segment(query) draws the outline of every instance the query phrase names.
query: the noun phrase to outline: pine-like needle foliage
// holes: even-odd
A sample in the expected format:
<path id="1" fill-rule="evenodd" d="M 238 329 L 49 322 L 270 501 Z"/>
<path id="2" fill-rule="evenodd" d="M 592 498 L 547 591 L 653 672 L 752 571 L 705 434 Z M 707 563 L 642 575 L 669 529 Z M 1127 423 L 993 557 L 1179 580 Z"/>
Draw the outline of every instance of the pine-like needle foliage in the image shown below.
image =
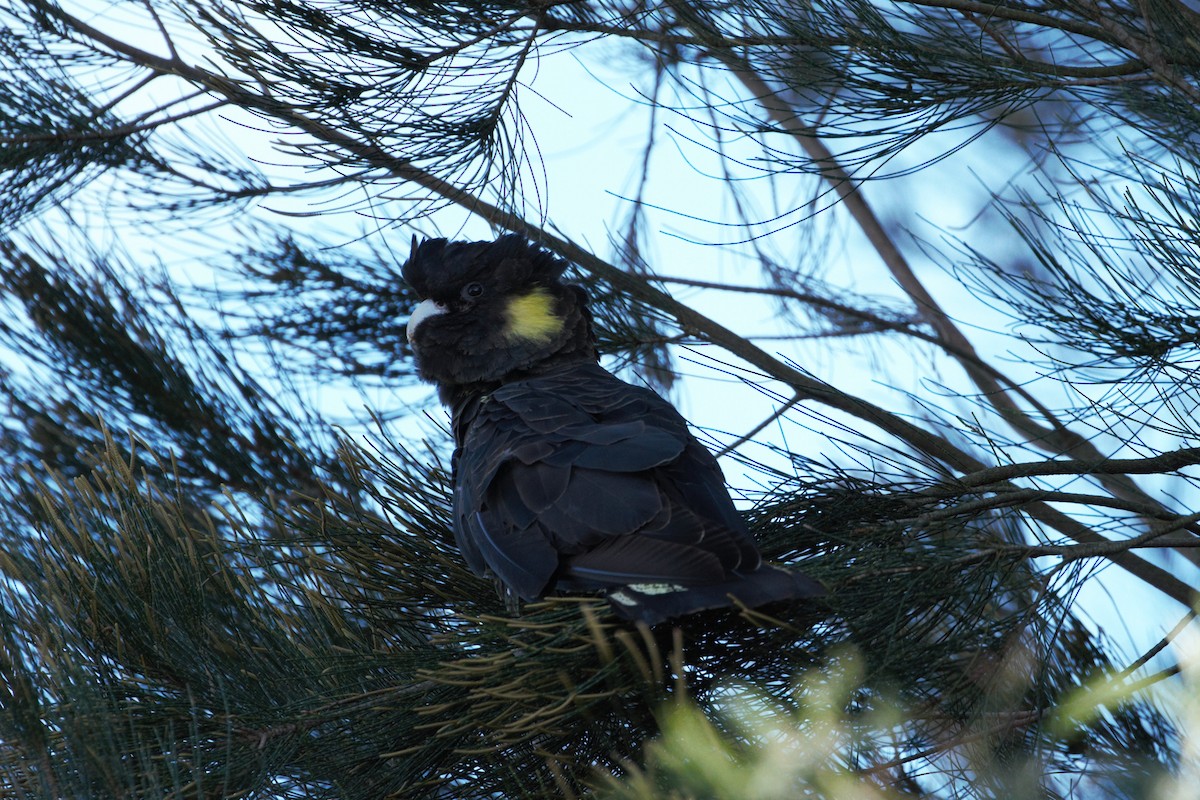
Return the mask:
<path id="1" fill-rule="evenodd" d="M 0 9 L 0 538 L 0 797 L 244 798 L 1149 797 L 1194 736 L 1152 694 L 1181 669 L 1166 657 L 1175 630 L 1140 656 L 1121 652 L 1081 600 L 1118 569 L 1132 586 L 1118 621 L 1137 629 L 1155 602 L 1191 606 L 1196 582 L 1196 315 L 1200 40 L 1197 14 L 1178 2 L 812 2 L 325 2 L 321 0 L 17 0 Z M 745 398 L 779 409 L 744 437 L 713 436 L 737 461 L 751 524 L 769 559 L 802 564 L 831 590 L 822 603 L 705 613 L 652 630 L 620 624 L 596 597 L 555 597 L 509 615 L 489 582 L 466 571 L 449 531 L 448 445 L 436 411 L 423 426 L 403 329 L 414 296 L 400 280 L 392 227 L 457 235 L 454 205 L 498 230 L 518 231 L 567 257 L 592 296 L 603 348 L 613 361 L 666 388 L 692 367 L 732 379 Z M 613 260 L 566 237 L 528 110 L 579 99 L 541 96 L 535 73 L 578 59 L 595 70 L 629 70 L 612 84 L 650 124 L 635 193 L 611 234 Z M 956 280 L 963 314 L 945 312 L 897 232 L 865 202 L 860 183 L 934 174 L 951 156 L 977 147 L 1016 148 L 1026 160 L 992 188 L 982 225 L 923 239 L 924 255 Z M 706 174 L 731 213 L 711 226 L 737 265 L 730 282 L 659 258 L 650 224 L 695 219 L 696 196 L 654 194 L 663 140 Z M 877 290 L 836 275 L 802 223 L 839 201 L 885 271 Z M 720 323 L 697 310 L 716 292 L 769 298 L 813 360 L 810 371 L 756 337 L 758 319 Z M 1000 310 L 1012 316 L 1011 363 L 976 349 L 965 323 Z M 859 383 L 842 377 L 865 351 L 876 370 Z"/>

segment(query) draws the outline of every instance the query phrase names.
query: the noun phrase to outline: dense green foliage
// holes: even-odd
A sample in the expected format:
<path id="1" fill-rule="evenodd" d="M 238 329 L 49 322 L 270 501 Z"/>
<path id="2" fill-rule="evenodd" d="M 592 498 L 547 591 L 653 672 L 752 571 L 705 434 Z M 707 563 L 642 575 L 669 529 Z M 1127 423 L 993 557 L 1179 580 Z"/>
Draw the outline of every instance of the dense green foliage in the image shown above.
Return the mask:
<path id="1" fill-rule="evenodd" d="M 409 3 L 302 0 L 14 0 L 0 10 L 0 504 L 0 797 L 478 798 L 489 797 L 1148 797 L 1182 790 L 1196 770 L 1195 710 L 1161 698 L 1192 665 L 1176 655 L 1197 586 L 1197 295 L 1200 284 L 1200 16 L 1176 0 L 1107 3 L 938 0 L 699 3 L 577 2 Z M 568 258 L 591 296 L 611 364 L 686 398 L 703 376 L 729 379 L 745 407 L 774 409 L 762 423 L 731 417 L 708 430 L 768 557 L 799 564 L 830 587 L 829 600 L 774 611 L 706 613 L 651 630 L 620 624 L 597 598 L 553 598 L 508 615 L 490 583 L 464 569 L 447 526 L 447 439 L 414 376 L 402 328 L 412 300 L 390 247 L 415 232 L 460 232 L 526 234 Z M 611 84 L 628 116 L 648 123 L 633 182 L 602 249 L 555 203 L 556 162 L 541 159 L 538 107 L 592 103 L 584 90 L 536 79 L 576 60 Z M 968 223 L 921 228 L 917 186 L 951 194 L 947 166 L 972 154 L 985 197 Z M 671 263 L 655 243 L 678 223 L 736 264 L 734 284 L 702 261 Z M 844 275 L 832 235 L 848 230 L 879 270 L 872 283 Z M 706 312 L 710 296 L 766 299 L 779 340 L 748 314 Z M 704 221 L 703 197 L 686 194 L 682 161 L 690 161 L 729 215 Z M 569 187 L 605 170 L 598 138 L 568 159 Z M 1139 654 L 1103 631 L 1123 624 L 1158 642 Z M 911 194 L 877 212 L 865 197 L 894 185 Z M 1115 622 L 1097 623 L 1103 591 L 1117 592 Z M 675 162 L 666 187 L 649 176 Z"/>

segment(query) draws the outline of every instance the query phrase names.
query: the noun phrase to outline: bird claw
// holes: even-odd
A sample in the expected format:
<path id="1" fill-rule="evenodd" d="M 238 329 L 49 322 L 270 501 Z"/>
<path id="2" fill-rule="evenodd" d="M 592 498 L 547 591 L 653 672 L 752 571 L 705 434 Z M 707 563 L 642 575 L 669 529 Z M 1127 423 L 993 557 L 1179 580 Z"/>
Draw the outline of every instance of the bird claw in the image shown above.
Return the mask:
<path id="1" fill-rule="evenodd" d="M 497 590 L 498 597 L 503 601 L 506 612 L 513 616 L 521 616 L 521 602 L 519 597 L 496 576 L 492 576 Z"/>

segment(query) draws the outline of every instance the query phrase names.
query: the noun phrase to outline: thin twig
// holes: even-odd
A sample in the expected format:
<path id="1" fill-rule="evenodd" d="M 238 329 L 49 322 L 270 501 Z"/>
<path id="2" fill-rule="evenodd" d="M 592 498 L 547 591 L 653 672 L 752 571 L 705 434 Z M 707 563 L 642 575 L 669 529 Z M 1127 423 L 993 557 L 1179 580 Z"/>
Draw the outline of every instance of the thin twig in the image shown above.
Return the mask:
<path id="1" fill-rule="evenodd" d="M 754 438 L 760 432 L 779 418 L 802 399 L 799 395 L 795 395 L 788 401 L 748 432 L 740 437 L 735 441 L 723 448 L 716 454 L 717 458 L 723 457 Z"/>
<path id="2" fill-rule="evenodd" d="M 1137 659 L 1122 670 L 1117 677 L 1123 679 L 1142 667 L 1164 649 L 1196 618 L 1197 613 L 1194 609 L 1186 612 L 1175 626 L 1154 645 L 1150 648 Z"/>
<path id="3" fill-rule="evenodd" d="M 43 133 L 12 136 L 0 136 L 0 144 L 8 145 L 47 141 L 67 142 L 72 141 L 101 141 L 122 138 L 141 132 L 154 129 L 207 113 L 229 105 L 229 100 L 221 99 L 202 106 L 148 122 L 127 124 L 100 130 L 56 130 Z M 157 113 L 163 109 L 159 108 L 147 114 Z"/>
<path id="4" fill-rule="evenodd" d="M 1031 502 L 1060 503 L 1119 509 L 1150 519 L 1171 521 L 1181 519 L 1181 515 L 1171 513 L 1131 501 L 1106 495 L 1099 495 L 1040 489 L 1018 489 L 1006 484 L 1004 488 L 987 496 L 945 507 L 923 514 L 912 521 L 911 526 L 916 529 L 941 520 L 979 514 L 988 510 L 1021 506 Z M 937 497 L 945 497 L 949 492 L 937 491 L 922 492 Z M 1184 528 L 1200 536 L 1200 527 L 1188 525 Z"/>
<path id="5" fill-rule="evenodd" d="M 1093 460 L 1059 460 L 1018 463 L 998 466 L 963 475 L 954 480 L 955 484 L 968 487 L 977 487 L 999 482 L 1005 482 L 1016 478 L 1055 475 L 1089 475 L 1096 476 L 1115 473 L 1132 474 L 1157 474 L 1177 471 L 1185 467 L 1200 464 L 1200 448 L 1183 448 L 1147 458 L 1135 459 L 1115 459 L 1101 458 Z"/>

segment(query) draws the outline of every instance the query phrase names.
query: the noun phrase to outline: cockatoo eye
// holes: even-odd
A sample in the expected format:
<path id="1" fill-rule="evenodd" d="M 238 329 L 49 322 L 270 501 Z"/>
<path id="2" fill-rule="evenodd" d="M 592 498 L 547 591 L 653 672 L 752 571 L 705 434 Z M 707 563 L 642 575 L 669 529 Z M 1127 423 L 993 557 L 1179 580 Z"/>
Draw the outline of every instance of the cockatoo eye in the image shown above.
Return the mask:
<path id="1" fill-rule="evenodd" d="M 463 288 L 462 293 L 463 297 L 473 299 L 482 296 L 484 293 L 484 286 L 478 282 L 473 282 L 468 284 Z"/>

